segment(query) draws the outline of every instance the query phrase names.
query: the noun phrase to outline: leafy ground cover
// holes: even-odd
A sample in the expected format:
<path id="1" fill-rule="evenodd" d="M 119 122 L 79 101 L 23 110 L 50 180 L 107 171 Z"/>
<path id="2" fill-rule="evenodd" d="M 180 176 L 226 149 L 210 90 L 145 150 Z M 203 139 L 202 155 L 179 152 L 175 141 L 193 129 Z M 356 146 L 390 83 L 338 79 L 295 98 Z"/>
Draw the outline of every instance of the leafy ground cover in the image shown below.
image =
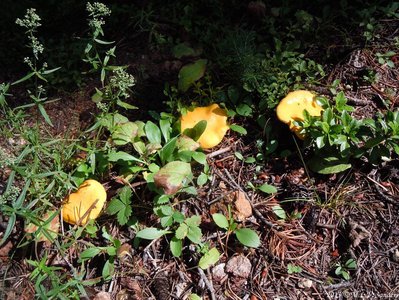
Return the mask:
<path id="1" fill-rule="evenodd" d="M 6 50 L 1 54 L 3 70 L 0 88 L 1 129 L 0 148 L 0 297 L 7 299 L 324 299 L 367 297 L 397 297 L 399 284 L 398 211 L 399 188 L 398 35 L 398 3 L 347 3 L 343 1 L 333 5 L 317 1 L 318 5 L 290 1 L 217 3 L 213 1 L 201 1 L 197 3 L 150 1 L 104 5 L 96 2 L 73 6 L 73 0 L 60 4 L 50 1 L 35 8 L 23 1 L 10 7 L 9 14 L 1 20 L 9 29 L 4 35 L 17 57 Z M 223 118 L 227 115 L 229 130 L 217 146 L 208 149 L 202 139 L 209 121 L 180 132 L 180 117 L 197 107 L 208 106 L 217 102 Z M 321 116 L 312 116 L 307 112 L 292 124 L 302 129 L 296 136 L 276 116 L 276 106 L 287 93 L 299 89 L 312 90 L 323 109 Z M 106 190 L 107 200 L 98 219 L 87 218 L 103 201 L 95 194 L 89 211 L 73 220 L 64 216 L 66 203 L 76 196 L 89 179 L 98 181 Z M 80 20 L 68 25 L 71 14 Z"/>

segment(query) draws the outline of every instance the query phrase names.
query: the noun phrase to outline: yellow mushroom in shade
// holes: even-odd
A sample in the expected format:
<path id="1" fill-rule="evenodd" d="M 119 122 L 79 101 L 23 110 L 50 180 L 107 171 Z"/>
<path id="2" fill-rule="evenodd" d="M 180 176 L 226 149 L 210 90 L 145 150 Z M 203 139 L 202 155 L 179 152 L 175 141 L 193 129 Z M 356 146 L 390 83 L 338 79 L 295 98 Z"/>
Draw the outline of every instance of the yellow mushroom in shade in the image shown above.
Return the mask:
<path id="1" fill-rule="evenodd" d="M 101 183 L 92 179 L 90 179 L 85 181 L 81 184 L 76 192 L 72 193 L 66 197 L 65 202 L 62 207 L 62 212 L 63 220 L 68 223 L 75 225 L 85 225 L 88 221 L 92 219 L 96 219 L 99 215 L 106 201 L 107 195 L 105 189 Z"/>
<path id="2" fill-rule="evenodd" d="M 308 91 L 304 90 L 298 90 L 288 93 L 284 99 L 281 100 L 277 107 L 276 113 L 279 120 L 289 125 L 291 131 L 293 131 L 300 139 L 304 139 L 304 136 L 300 132 L 301 128 L 293 124 L 294 121 L 304 121 L 303 113 L 305 109 L 311 116 L 320 116 L 323 109 L 316 101 L 314 94 Z"/>
<path id="3" fill-rule="evenodd" d="M 193 110 L 188 112 L 181 117 L 181 132 L 187 129 L 192 128 L 198 123 L 203 120 L 207 121 L 206 129 L 199 138 L 198 142 L 203 149 L 208 149 L 214 147 L 220 143 L 225 135 L 229 128 L 227 121 L 227 113 L 224 109 L 220 108 L 218 104 L 212 104 L 206 107 L 198 107 Z"/>

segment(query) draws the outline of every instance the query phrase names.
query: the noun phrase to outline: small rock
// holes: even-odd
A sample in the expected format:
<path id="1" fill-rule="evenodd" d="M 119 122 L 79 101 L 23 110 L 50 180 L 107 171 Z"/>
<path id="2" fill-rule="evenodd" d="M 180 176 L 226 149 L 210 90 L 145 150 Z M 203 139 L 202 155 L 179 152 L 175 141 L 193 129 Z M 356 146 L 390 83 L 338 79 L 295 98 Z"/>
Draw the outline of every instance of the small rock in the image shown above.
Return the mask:
<path id="1" fill-rule="evenodd" d="M 243 278 L 248 278 L 250 274 L 252 266 L 250 260 L 246 257 L 242 255 L 239 255 L 232 258 L 227 262 L 225 270 L 227 273 L 231 273 L 235 276 Z"/>
<path id="2" fill-rule="evenodd" d="M 399 249 L 396 249 L 393 253 L 392 259 L 396 262 L 399 262 Z"/>
<path id="3" fill-rule="evenodd" d="M 298 287 L 302 289 L 308 289 L 312 287 L 313 283 L 313 281 L 309 279 L 305 278 L 302 278 L 298 283 Z"/>
<path id="4" fill-rule="evenodd" d="M 236 216 L 237 221 L 241 221 L 241 222 L 252 216 L 252 208 L 250 203 L 247 199 L 245 195 L 246 194 L 241 191 L 236 191 L 235 194 L 235 207 L 237 211 Z"/>
<path id="5" fill-rule="evenodd" d="M 97 293 L 93 299 L 94 300 L 111 300 L 111 294 L 107 292 L 102 292 L 104 291 Z"/>
<path id="6" fill-rule="evenodd" d="M 213 267 L 212 272 L 212 277 L 213 281 L 217 282 L 221 282 L 225 277 L 226 279 L 227 274 L 225 272 L 225 263 L 221 263 Z"/>

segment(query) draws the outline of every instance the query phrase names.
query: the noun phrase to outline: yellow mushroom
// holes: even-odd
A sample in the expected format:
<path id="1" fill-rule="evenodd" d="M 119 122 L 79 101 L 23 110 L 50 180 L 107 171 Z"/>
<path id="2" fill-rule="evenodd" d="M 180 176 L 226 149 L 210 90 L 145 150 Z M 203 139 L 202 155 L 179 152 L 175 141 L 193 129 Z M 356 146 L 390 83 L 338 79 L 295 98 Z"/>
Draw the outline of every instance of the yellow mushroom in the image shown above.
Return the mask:
<path id="1" fill-rule="evenodd" d="M 304 137 L 301 133 L 300 135 L 301 128 L 293 124 L 293 121 L 304 121 L 303 115 L 304 109 L 312 116 L 320 116 L 322 111 L 322 107 L 316 102 L 315 95 L 309 91 L 303 90 L 298 90 L 289 93 L 285 98 L 281 100 L 277 107 L 277 116 L 279 120 L 289 125 L 291 131 L 293 131 L 299 138 L 303 139 Z"/>
<path id="2" fill-rule="evenodd" d="M 218 106 L 218 104 L 212 104 L 206 107 L 198 107 L 191 111 L 181 117 L 181 132 L 184 132 L 185 129 L 192 128 L 199 122 L 203 120 L 207 121 L 207 125 L 205 130 L 198 140 L 198 142 L 203 149 L 211 148 L 219 144 L 222 140 L 226 133 L 229 129 L 227 122 L 227 115 L 226 111 Z"/>
<path id="3" fill-rule="evenodd" d="M 105 203 L 107 196 L 105 189 L 102 184 L 95 180 L 90 179 L 85 181 L 81 184 L 76 192 L 72 193 L 66 197 L 65 202 L 62 207 L 62 215 L 64 221 L 71 224 L 84 225 L 91 219 L 96 219 L 99 215 Z"/>

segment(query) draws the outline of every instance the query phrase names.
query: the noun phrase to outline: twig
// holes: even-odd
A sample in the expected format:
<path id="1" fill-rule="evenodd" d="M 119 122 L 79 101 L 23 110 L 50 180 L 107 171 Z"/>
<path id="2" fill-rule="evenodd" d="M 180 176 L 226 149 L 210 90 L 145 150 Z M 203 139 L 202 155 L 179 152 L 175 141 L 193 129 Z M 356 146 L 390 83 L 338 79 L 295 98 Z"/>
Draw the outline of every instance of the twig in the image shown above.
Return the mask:
<path id="1" fill-rule="evenodd" d="M 208 154 L 207 157 L 208 158 L 212 158 L 221 154 L 226 153 L 224 152 L 229 152 L 231 149 L 230 145 L 229 147 L 223 148 Z"/>
<path id="2" fill-rule="evenodd" d="M 326 290 L 335 290 L 349 287 L 353 284 L 350 282 L 341 282 L 341 283 L 329 285 L 328 286 L 324 286 L 322 287 Z"/>
<path id="3" fill-rule="evenodd" d="M 199 273 L 201 277 L 201 278 L 204 282 L 211 295 L 211 299 L 213 300 L 217 300 L 216 299 L 214 288 L 212 283 L 207 277 L 204 272 L 201 268 L 197 267 Z"/>

